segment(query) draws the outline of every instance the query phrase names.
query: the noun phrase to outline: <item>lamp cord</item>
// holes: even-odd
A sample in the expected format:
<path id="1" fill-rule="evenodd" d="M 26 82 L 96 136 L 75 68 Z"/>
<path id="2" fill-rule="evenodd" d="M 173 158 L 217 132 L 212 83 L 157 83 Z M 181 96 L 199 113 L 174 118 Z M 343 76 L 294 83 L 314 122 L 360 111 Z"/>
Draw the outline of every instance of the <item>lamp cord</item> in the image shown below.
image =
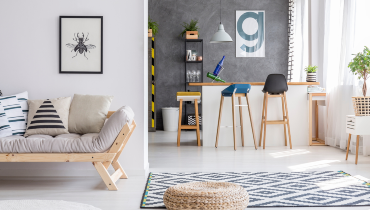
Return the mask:
<path id="1" fill-rule="evenodd" d="M 221 0 L 220 1 L 220 25 L 221 23 Z"/>

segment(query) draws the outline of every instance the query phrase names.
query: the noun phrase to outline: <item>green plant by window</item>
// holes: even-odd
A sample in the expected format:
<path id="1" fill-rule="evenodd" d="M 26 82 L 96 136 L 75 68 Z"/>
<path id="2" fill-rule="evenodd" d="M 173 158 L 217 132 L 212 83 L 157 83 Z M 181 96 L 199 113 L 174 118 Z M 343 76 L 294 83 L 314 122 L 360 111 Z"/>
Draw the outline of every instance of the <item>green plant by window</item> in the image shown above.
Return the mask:
<path id="1" fill-rule="evenodd" d="M 182 27 L 183 25 L 184 29 L 180 34 L 182 38 L 186 33 L 186 31 L 198 31 L 199 29 L 198 25 L 197 27 L 198 21 L 199 20 L 191 20 L 190 23 L 183 22 Z M 198 35 L 199 37 L 199 34 Z"/>
<path id="2" fill-rule="evenodd" d="M 152 29 L 152 33 L 154 37 L 158 32 L 158 25 L 159 27 L 158 23 L 154 22 L 149 16 L 148 21 L 148 29 Z"/>
<path id="3" fill-rule="evenodd" d="M 366 95 L 367 89 L 366 83 L 367 78 L 368 79 L 370 71 L 369 66 L 370 68 L 370 52 L 369 48 L 365 46 L 363 51 L 352 55 L 356 55 L 349 64 L 348 67 L 353 74 L 359 77 L 357 78 L 359 79 L 363 78 L 364 82 L 362 91 L 365 98 Z"/>
<path id="4" fill-rule="evenodd" d="M 316 73 L 318 67 L 317 66 L 313 66 L 309 65 L 309 66 L 305 68 L 305 71 L 308 73 Z"/>

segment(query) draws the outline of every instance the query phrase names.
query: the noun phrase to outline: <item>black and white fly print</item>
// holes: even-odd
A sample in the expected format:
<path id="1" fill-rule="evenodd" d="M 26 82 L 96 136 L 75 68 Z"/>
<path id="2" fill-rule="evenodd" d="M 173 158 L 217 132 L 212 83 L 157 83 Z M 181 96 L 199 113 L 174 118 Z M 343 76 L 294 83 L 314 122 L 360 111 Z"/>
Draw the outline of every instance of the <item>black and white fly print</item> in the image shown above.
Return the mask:
<path id="1" fill-rule="evenodd" d="M 91 44 L 85 44 L 85 43 L 90 40 L 88 38 L 89 34 L 88 32 L 86 38 L 84 37 L 84 33 L 80 33 L 83 35 L 79 35 L 79 33 L 78 32 L 76 37 L 76 32 L 74 35 L 73 41 L 74 41 L 77 43 L 75 44 L 70 43 L 66 44 L 67 47 L 72 48 L 71 53 L 72 51 L 76 52 L 76 53 L 72 58 L 76 57 L 78 54 L 78 53 L 83 54 L 87 60 L 88 58 L 85 53 L 88 52 L 90 53 L 90 49 L 92 49 L 96 48 L 96 46 Z"/>
<path id="2" fill-rule="evenodd" d="M 103 74 L 103 16 L 60 16 L 59 23 L 60 28 L 59 41 L 59 73 L 88 74 Z"/>

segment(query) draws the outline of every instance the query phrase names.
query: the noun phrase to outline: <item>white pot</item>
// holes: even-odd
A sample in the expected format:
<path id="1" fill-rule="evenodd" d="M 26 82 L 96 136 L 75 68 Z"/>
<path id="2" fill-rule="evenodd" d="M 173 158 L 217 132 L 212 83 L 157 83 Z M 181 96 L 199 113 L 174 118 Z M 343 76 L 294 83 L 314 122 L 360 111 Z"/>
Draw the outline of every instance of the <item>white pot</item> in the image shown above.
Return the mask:
<path id="1" fill-rule="evenodd" d="M 306 81 L 309 82 L 316 82 L 316 72 L 314 73 L 307 73 Z"/>

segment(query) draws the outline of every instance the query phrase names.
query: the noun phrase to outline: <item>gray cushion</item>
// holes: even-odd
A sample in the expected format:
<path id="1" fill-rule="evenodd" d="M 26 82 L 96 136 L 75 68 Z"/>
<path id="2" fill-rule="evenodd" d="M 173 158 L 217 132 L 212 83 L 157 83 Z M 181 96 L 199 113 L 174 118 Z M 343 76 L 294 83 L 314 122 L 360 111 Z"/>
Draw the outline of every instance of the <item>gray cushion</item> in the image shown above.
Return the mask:
<path id="1" fill-rule="evenodd" d="M 126 105 L 118 110 L 107 120 L 100 133 L 90 133 L 82 135 L 76 134 L 63 134 L 53 137 L 49 135 L 31 135 L 26 138 L 22 136 L 12 136 L 0 138 L 0 153 L 95 153 L 104 152 L 108 150 L 123 127 L 127 123 L 131 124 L 134 118 L 134 114 L 131 108 Z"/>
<path id="2" fill-rule="evenodd" d="M 68 121 L 69 121 L 68 129 L 70 133 L 77 133 L 81 134 L 90 133 L 99 133 L 103 126 L 111 103 L 113 99 L 113 96 L 88 95 L 75 94 L 72 101 L 70 108 Z"/>

